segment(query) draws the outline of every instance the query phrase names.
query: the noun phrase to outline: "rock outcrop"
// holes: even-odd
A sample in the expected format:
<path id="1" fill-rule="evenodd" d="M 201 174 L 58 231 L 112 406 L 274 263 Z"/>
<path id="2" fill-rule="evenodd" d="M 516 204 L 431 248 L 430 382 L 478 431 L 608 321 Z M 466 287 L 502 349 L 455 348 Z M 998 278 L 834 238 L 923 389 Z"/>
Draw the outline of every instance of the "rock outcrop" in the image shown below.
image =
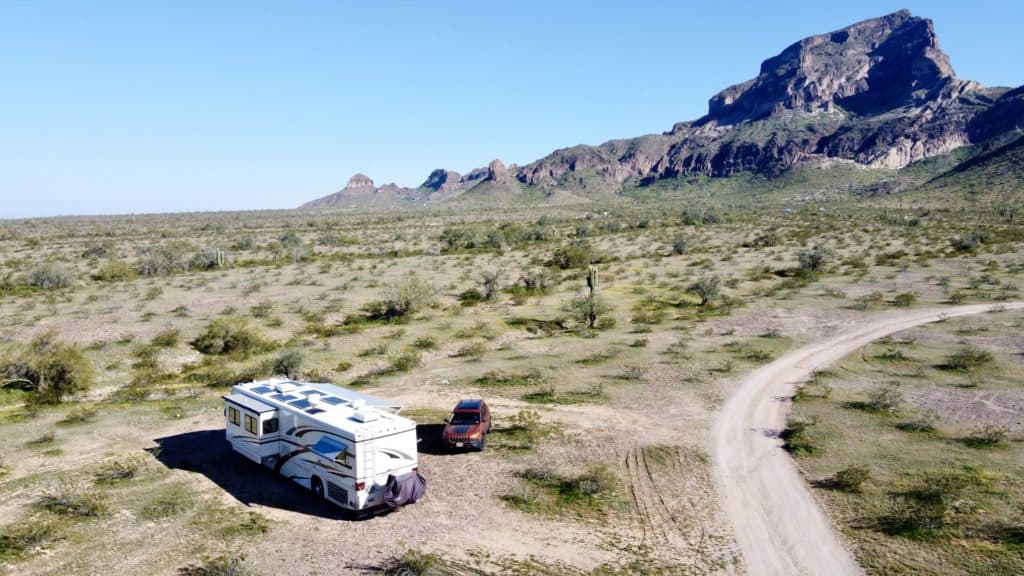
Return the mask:
<path id="1" fill-rule="evenodd" d="M 366 175 L 354 175 L 344 190 L 304 206 L 378 206 L 390 201 L 398 204 L 435 203 L 457 199 L 508 197 L 534 187 L 550 196 L 556 189 L 588 197 L 615 195 L 625 188 L 649 185 L 661 180 L 701 175 L 719 177 L 748 171 L 776 177 L 801 163 L 840 160 L 865 166 L 899 169 L 919 160 L 946 153 L 965 145 L 989 141 L 1024 128 L 1024 89 L 988 88 L 958 78 L 940 47 L 932 22 L 904 10 L 799 41 L 763 63 L 756 78 L 726 88 L 709 100 L 707 115 L 697 120 L 678 123 L 664 133 L 561 149 L 527 165 L 506 167 L 499 159 L 465 174 L 436 169 L 418 189 L 376 187 Z"/>
<path id="2" fill-rule="evenodd" d="M 932 22 L 904 11 L 864 21 L 840 30 L 803 39 L 762 63 L 758 77 L 727 88 L 710 99 L 708 114 L 697 121 L 676 123 L 667 133 L 560 150 L 520 169 L 515 177 L 530 186 L 557 187 L 576 180 L 582 170 L 609 180 L 611 188 L 638 185 L 695 174 L 721 177 L 749 170 L 774 177 L 805 161 L 834 158 L 849 160 L 866 166 L 896 168 L 1019 128 L 1023 114 L 1024 100 L 1016 90 L 1004 96 L 1005 89 L 985 89 L 975 82 L 959 80 L 939 46 Z"/>

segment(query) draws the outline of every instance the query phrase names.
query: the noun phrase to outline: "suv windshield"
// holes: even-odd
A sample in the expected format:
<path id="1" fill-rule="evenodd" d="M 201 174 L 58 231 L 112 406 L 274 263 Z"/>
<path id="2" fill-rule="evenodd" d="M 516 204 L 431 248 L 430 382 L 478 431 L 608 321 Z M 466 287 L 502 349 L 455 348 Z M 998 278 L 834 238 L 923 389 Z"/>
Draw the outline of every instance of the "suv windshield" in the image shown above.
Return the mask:
<path id="1" fill-rule="evenodd" d="M 474 425 L 480 423 L 480 417 L 479 413 L 457 412 L 452 414 L 451 424 L 456 425 Z"/>

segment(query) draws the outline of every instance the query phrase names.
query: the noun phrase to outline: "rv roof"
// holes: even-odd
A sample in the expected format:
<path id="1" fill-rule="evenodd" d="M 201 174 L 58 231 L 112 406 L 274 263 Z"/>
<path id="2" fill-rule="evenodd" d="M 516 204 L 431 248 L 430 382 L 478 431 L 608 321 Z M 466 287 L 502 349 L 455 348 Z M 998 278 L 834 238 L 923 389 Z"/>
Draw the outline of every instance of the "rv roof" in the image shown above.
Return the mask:
<path id="1" fill-rule="evenodd" d="M 397 415 L 402 405 L 326 383 L 305 383 L 272 379 L 236 385 L 232 390 L 232 394 L 224 399 L 241 404 L 239 398 L 251 400 L 254 412 L 257 406 L 266 406 L 273 409 L 302 413 L 307 417 L 321 422 L 351 436 L 355 440 L 374 437 L 382 434 L 399 432 L 415 428 L 415 422 Z M 367 411 L 380 415 L 376 418 L 370 417 Z M 278 389 L 288 389 L 288 393 L 281 393 Z"/>

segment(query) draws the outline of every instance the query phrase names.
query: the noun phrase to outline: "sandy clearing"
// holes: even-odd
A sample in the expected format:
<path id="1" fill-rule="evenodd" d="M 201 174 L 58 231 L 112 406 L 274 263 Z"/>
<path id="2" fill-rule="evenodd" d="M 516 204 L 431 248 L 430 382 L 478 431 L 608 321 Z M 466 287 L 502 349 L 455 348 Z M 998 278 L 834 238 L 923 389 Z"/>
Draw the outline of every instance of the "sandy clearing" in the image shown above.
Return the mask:
<path id="1" fill-rule="evenodd" d="M 712 429 L 713 470 L 716 486 L 725 511 L 733 526 L 748 575 L 830 574 L 835 576 L 862 574 L 862 570 L 832 527 L 829 519 L 801 477 L 794 462 L 783 449 L 778 434 L 784 427 L 791 396 L 796 386 L 812 372 L 835 362 L 874 340 L 915 326 L 948 318 L 984 313 L 995 309 L 1024 310 L 1024 301 L 997 305 L 971 305 L 947 308 L 890 312 L 828 338 L 800 348 L 752 372 L 742 380 L 717 416 Z"/>

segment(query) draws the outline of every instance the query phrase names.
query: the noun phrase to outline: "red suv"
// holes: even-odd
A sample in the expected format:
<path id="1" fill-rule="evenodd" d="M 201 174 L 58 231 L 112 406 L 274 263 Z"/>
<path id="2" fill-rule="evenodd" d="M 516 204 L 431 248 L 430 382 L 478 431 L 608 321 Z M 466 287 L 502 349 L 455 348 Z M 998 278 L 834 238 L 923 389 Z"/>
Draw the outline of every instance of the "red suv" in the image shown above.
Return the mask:
<path id="1" fill-rule="evenodd" d="M 450 449 L 464 448 L 466 447 L 481 451 L 485 448 L 486 436 L 492 429 L 491 413 L 485 402 L 481 399 L 465 399 L 458 402 L 454 409 L 452 414 L 445 422 L 445 427 L 442 433 L 442 440 L 445 446 Z"/>

